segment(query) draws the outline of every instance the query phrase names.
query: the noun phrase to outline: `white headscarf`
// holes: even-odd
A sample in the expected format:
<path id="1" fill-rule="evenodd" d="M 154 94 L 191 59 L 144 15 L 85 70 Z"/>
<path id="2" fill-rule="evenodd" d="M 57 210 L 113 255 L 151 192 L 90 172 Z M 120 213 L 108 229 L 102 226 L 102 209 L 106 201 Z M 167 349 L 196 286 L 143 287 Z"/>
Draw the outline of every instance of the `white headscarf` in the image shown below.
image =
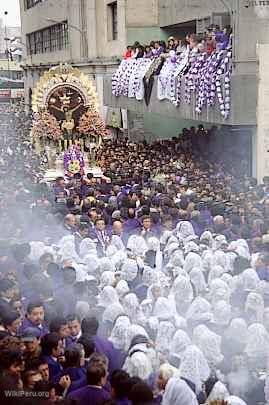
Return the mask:
<path id="1" fill-rule="evenodd" d="M 187 311 L 186 315 L 186 319 L 189 321 L 199 321 L 204 322 L 208 321 L 212 319 L 212 309 L 211 305 L 206 299 L 199 296 L 194 299 Z"/>
<path id="2" fill-rule="evenodd" d="M 192 301 L 193 297 L 193 289 L 189 279 L 183 276 L 178 276 L 174 281 L 172 288 L 176 302 L 177 301 L 189 303 Z"/>
<path id="3" fill-rule="evenodd" d="M 126 345 L 125 350 L 128 351 L 130 347 L 132 340 L 135 336 L 140 335 L 146 337 L 148 340 L 149 338 L 149 337 L 146 331 L 141 325 L 135 324 L 131 324 L 127 331 L 126 341 Z"/>
<path id="4" fill-rule="evenodd" d="M 173 377 L 169 379 L 169 380 L 166 386 L 162 401 L 162 405 L 198 405 L 198 402 L 194 393 L 189 387 L 186 382 L 178 377 Z"/>
<path id="5" fill-rule="evenodd" d="M 145 239 L 141 236 L 135 235 L 133 235 L 129 237 L 127 245 L 127 249 L 131 250 L 134 255 L 140 257 L 144 257 L 148 249 Z"/>
<path id="6" fill-rule="evenodd" d="M 135 293 L 129 293 L 123 298 L 122 303 L 124 310 L 127 315 L 133 322 L 137 321 L 137 318 L 140 307 L 138 299 Z"/>
<path id="7" fill-rule="evenodd" d="M 177 358 L 181 359 L 187 347 L 191 345 L 191 341 L 187 333 L 184 331 L 180 329 L 181 330 L 177 330 L 173 337 L 171 344 L 171 348 L 170 351 L 171 355 Z"/>
<path id="8" fill-rule="evenodd" d="M 231 305 L 225 301 L 218 301 L 215 305 L 213 309 L 213 322 L 219 325 L 221 325 L 225 326 L 229 324 L 231 319 L 232 314 L 231 311 Z"/>
<path id="9" fill-rule="evenodd" d="M 77 301 L 75 309 L 75 313 L 79 316 L 81 320 L 88 316 L 89 316 L 90 312 L 90 307 L 88 302 L 82 301 Z"/>
<path id="10" fill-rule="evenodd" d="M 215 279 L 217 279 L 221 277 L 225 271 L 222 266 L 216 265 L 214 265 L 211 269 L 208 276 L 208 284 L 211 285 L 211 282 Z"/>
<path id="11" fill-rule="evenodd" d="M 130 321 L 128 317 L 126 316 L 119 316 L 117 319 L 110 336 L 109 339 L 113 344 L 116 349 L 121 350 L 125 350 L 126 348 L 127 335 L 129 327 L 130 327 Z"/>
<path id="12" fill-rule="evenodd" d="M 185 261 L 183 269 L 188 273 L 194 268 L 198 268 L 203 269 L 203 263 L 201 258 L 198 253 L 193 252 L 189 252 L 191 253 L 188 253 L 185 259 Z"/>
<path id="13" fill-rule="evenodd" d="M 161 321 L 159 325 L 156 338 L 156 350 L 161 353 L 165 354 L 169 353 L 170 349 L 170 345 L 174 334 L 175 332 L 175 328 L 173 324 L 171 322 L 167 321 Z"/>
<path id="14" fill-rule="evenodd" d="M 214 265 L 219 266 L 220 266 L 224 269 L 227 269 L 228 265 L 228 261 L 226 255 L 227 254 L 220 250 L 216 250 L 214 253 Z"/>
<path id="15" fill-rule="evenodd" d="M 195 233 L 192 224 L 188 221 L 181 221 L 177 224 L 176 229 L 176 233 L 178 237 L 184 240 L 185 239 L 190 236 L 195 236 Z"/>
<path id="16" fill-rule="evenodd" d="M 164 320 L 169 320 L 173 317 L 174 313 L 172 304 L 171 303 L 167 298 L 163 297 L 159 297 L 156 301 L 156 302 L 153 309 L 153 316 L 157 317 L 159 320 L 166 321 Z"/>
<path id="17" fill-rule="evenodd" d="M 75 262 L 79 262 L 79 258 L 75 247 L 75 240 L 74 235 L 66 235 L 60 240 L 58 244 L 59 248 L 60 248 L 58 253 L 62 258 L 64 260 L 71 259 L 77 261 Z"/>
<path id="18" fill-rule="evenodd" d="M 174 251 L 170 258 L 168 265 L 174 267 L 183 267 L 184 263 L 184 257 L 183 253 L 180 249 L 176 249 L 178 250 Z"/>
<path id="19" fill-rule="evenodd" d="M 118 250 L 124 250 L 125 248 L 123 243 L 121 239 L 118 235 L 112 235 L 112 236 L 111 240 L 110 245 L 115 247 Z"/>
<path id="20" fill-rule="evenodd" d="M 269 335 L 264 326 L 260 323 L 255 323 L 250 326 L 249 326 L 247 334 L 247 343 L 245 351 L 249 357 L 255 358 L 258 357 L 266 357 L 268 353 L 269 337 Z"/>
<path id="21" fill-rule="evenodd" d="M 206 403 L 207 404 L 209 405 L 212 402 L 210 401 L 225 400 L 229 395 L 229 393 L 226 387 L 222 382 L 218 381 L 215 384 L 208 397 Z"/>
<path id="22" fill-rule="evenodd" d="M 97 256 L 92 254 L 87 254 L 83 259 L 83 264 L 84 262 L 87 267 L 87 271 L 89 275 L 90 274 L 96 277 L 100 274 L 100 264 L 99 260 Z"/>
<path id="23" fill-rule="evenodd" d="M 120 280 L 117 284 L 115 288 L 116 291 L 120 299 L 122 299 L 130 290 L 128 284 L 125 280 Z"/>
<path id="24" fill-rule="evenodd" d="M 101 292 L 99 295 L 98 300 L 98 305 L 103 307 L 106 308 L 106 307 L 115 303 L 119 303 L 119 299 L 116 290 L 111 286 L 106 286 Z"/>
<path id="25" fill-rule="evenodd" d="M 227 338 L 232 340 L 237 341 L 242 344 L 246 344 L 248 327 L 246 321 L 242 318 L 234 318 L 231 322 L 226 332 L 226 334 Z"/>
<path id="26" fill-rule="evenodd" d="M 124 315 L 124 310 L 121 304 L 117 303 L 116 303 L 109 305 L 105 310 L 102 317 L 102 318 L 104 322 L 107 321 L 111 322 L 113 324 L 119 315 Z"/>
<path id="27" fill-rule="evenodd" d="M 116 280 L 115 275 L 115 273 L 111 271 L 104 271 L 101 276 L 100 279 L 100 288 L 102 289 L 106 286 L 111 286 L 115 285 Z"/>
<path id="28" fill-rule="evenodd" d="M 121 278 L 124 280 L 128 281 L 132 281 L 136 278 L 138 271 L 138 266 L 136 260 L 135 260 L 128 258 L 124 261 L 122 268 L 121 269 Z"/>
<path id="29" fill-rule="evenodd" d="M 258 275 L 256 271 L 250 268 L 243 271 L 243 273 L 239 276 L 242 278 L 243 288 L 246 291 L 255 291 L 255 290 L 257 287 L 260 280 Z"/>
<path id="30" fill-rule="evenodd" d="M 147 380 L 153 372 L 153 368 L 149 352 L 145 344 L 135 345 L 132 349 L 135 353 L 127 357 L 123 366 L 123 370 L 124 370 L 132 377 L 138 377 L 143 380 Z"/>
<path id="31" fill-rule="evenodd" d="M 203 383 L 209 378 L 210 374 L 210 369 L 207 361 L 203 353 L 197 346 L 192 345 L 187 348 L 183 354 L 181 362 L 179 369 L 181 377 L 187 379 L 195 384 L 197 395 L 201 391 Z"/>
<path id="32" fill-rule="evenodd" d="M 89 238 L 86 238 L 82 240 L 80 244 L 80 257 L 83 258 L 88 255 L 90 254 L 97 255 L 96 246 L 96 245 L 93 241 L 93 240 Z"/>
<path id="33" fill-rule="evenodd" d="M 221 337 L 208 329 L 205 325 L 199 325 L 194 329 L 193 336 L 193 341 L 203 352 L 207 360 L 211 365 L 215 366 L 222 362 L 224 357 L 221 352 Z"/>
<path id="34" fill-rule="evenodd" d="M 248 312 L 249 310 L 254 311 L 256 316 L 256 320 L 259 322 L 261 322 L 263 321 L 264 309 L 264 300 L 261 294 L 259 294 L 251 292 L 251 293 L 248 294 L 245 304 L 245 312 Z"/>
<path id="35" fill-rule="evenodd" d="M 206 242 L 210 248 L 211 246 L 212 248 L 213 242 L 214 240 L 211 232 L 209 231 L 204 231 L 200 237 L 200 242 L 202 243 Z"/>
<path id="36" fill-rule="evenodd" d="M 214 279 L 211 283 L 210 288 L 210 292 L 209 294 L 212 304 L 214 304 L 218 301 L 223 300 L 227 302 L 231 301 L 230 300 L 231 291 L 228 285 L 222 280 L 218 278 L 219 279 Z"/>
<path id="37" fill-rule="evenodd" d="M 194 268 L 189 272 L 190 279 L 195 288 L 195 292 L 198 294 L 202 293 L 206 291 L 207 286 L 203 272 L 200 268 Z"/>

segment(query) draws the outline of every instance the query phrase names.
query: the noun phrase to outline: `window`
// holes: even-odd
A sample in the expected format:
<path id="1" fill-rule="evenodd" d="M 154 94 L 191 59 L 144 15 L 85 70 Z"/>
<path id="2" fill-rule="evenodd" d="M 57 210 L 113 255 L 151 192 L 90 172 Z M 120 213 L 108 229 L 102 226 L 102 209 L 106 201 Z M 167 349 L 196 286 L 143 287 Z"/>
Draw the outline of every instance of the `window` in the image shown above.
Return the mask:
<path id="1" fill-rule="evenodd" d="M 47 0 L 24 0 L 24 3 L 25 9 L 29 9 L 36 6 L 36 5 L 45 1 Z"/>
<path id="2" fill-rule="evenodd" d="M 27 35 L 27 54 L 38 54 L 42 53 L 55 52 L 67 48 L 68 44 L 68 25 L 67 20 L 63 22 L 38 31 L 31 33 Z"/>
<path id="3" fill-rule="evenodd" d="M 118 38 L 118 24 L 117 7 L 117 3 L 115 0 L 115 2 L 108 4 L 108 40 L 117 40 Z"/>

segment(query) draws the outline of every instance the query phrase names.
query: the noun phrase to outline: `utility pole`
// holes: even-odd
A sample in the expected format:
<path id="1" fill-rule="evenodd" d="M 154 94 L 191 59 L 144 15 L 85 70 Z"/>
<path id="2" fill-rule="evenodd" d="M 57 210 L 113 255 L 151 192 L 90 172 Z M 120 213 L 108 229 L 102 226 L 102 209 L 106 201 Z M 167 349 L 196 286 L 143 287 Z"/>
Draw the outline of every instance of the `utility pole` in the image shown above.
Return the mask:
<path id="1" fill-rule="evenodd" d="M 10 62 L 9 55 L 8 42 L 9 38 L 7 36 L 7 30 L 6 17 L 5 20 L 5 36 L 6 50 L 6 54 L 8 66 L 8 78 L 11 79 L 10 70 Z M 7 17 L 8 13 L 6 10 L 4 13 L 5 17 L 6 15 Z"/>

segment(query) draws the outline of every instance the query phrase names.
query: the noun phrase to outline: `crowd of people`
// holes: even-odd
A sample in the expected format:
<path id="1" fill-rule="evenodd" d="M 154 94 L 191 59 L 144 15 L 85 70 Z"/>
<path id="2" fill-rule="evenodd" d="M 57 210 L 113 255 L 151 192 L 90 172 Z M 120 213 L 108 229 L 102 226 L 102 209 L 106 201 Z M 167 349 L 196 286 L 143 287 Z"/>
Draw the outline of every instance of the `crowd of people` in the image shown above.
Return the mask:
<path id="1" fill-rule="evenodd" d="M 45 157 L 36 154 L 29 139 L 30 117 L 25 117 L 22 107 L 1 106 L 1 120 L 1 177 L 0 181 L 2 237 L 0 243 L 0 404 L 51 404 L 55 403 L 85 405 L 198 405 L 251 405 L 266 404 L 269 399 L 267 368 L 269 337 L 269 179 L 259 186 L 256 180 L 210 160 L 195 147 L 198 130 L 184 131 L 180 137 L 148 144 L 132 144 L 127 139 L 105 140 L 96 160 L 104 173 L 101 179 L 94 178 L 92 174 L 75 174 L 73 178 L 58 177 L 52 185 L 40 182 L 46 163 Z"/>
<path id="2" fill-rule="evenodd" d="M 232 47 L 232 31 L 230 26 L 226 26 L 221 30 L 219 26 L 211 24 L 207 29 L 205 35 L 198 35 L 194 33 L 188 34 L 184 39 L 180 39 L 173 36 L 169 36 L 167 43 L 163 40 L 151 41 L 149 45 L 143 45 L 136 41 L 133 45 L 129 45 L 124 55 L 124 59 L 155 58 L 167 54 L 171 51 L 174 51 L 177 56 L 184 52 L 188 47 L 193 51 L 202 53 L 206 51 L 209 56 L 215 51 L 225 50 Z"/>

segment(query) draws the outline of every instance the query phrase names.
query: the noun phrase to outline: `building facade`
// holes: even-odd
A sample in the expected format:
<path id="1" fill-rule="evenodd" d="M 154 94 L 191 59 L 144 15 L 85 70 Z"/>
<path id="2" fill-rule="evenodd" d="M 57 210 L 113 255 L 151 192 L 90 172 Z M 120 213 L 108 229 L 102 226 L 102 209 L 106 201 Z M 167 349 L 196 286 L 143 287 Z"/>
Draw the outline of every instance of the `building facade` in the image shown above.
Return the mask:
<path id="1" fill-rule="evenodd" d="M 265 1 L 230 0 L 159 0 L 158 5 L 158 20 L 161 37 L 168 37 L 172 35 L 182 38 L 188 33 L 200 33 L 205 31 L 205 27 L 212 23 L 218 25 L 222 28 L 229 23 L 233 29 L 233 46 L 231 88 L 231 109 L 229 118 L 225 120 L 216 108 L 205 108 L 201 114 L 196 113 L 195 102 L 188 104 L 182 99 L 179 109 L 167 100 L 158 100 L 156 79 L 153 89 L 150 104 L 127 97 L 116 97 L 111 94 L 111 79 L 107 78 L 104 88 L 106 105 L 117 108 L 124 107 L 133 114 L 144 117 L 145 127 L 160 137 L 159 128 L 163 129 L 164 116 L 167 123 L 167 133 L 171 136 L 171 128 L 176 136 L 182 127 L 187 126 L 186 122 L 190 122 L 194 125 L 201 124 L 218 126 L 241 138 L 241 147 L 250 146 L 246 151 L 246 157 L 251 156 L 251 173 L 261 181 L 264 175 L 269 175 L 269 144 L 268 107 L 267 97 L 269 84 L 268 73 L 269 29 L 269 2 Z M 154 116 L 154 120 L 149 119 Z"/>
<path id="2" fill-rule="evenodd" d="M 15 27 L 5 26 L 3 19 L 0 19 L 0 55 L 5 55 L 6 48 L 9 47 L 9 41 L 6 41 L 6 37 L 8 39 L 17 38 L 21 36 L 21 28 L 19 27 Z"/>

